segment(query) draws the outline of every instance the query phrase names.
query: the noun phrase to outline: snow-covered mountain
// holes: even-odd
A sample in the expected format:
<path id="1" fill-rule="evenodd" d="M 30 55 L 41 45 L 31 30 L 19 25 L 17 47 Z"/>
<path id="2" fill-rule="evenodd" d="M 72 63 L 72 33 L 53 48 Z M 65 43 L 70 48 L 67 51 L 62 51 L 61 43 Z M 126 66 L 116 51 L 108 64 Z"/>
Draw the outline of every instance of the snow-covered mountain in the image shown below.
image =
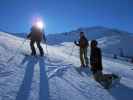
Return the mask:
<path id="1" fill-rule="evenodd" d="M 61 44 L 53 45 L 48 45 L 48 55 L 44 45 L 42 45 L 44 49 L 46 54 L 45 57 L 33 57 L 23 55 L 26 54 L 30 54 L 29 41 L 24 41 L 24 39 L 20 38 L 4 33 L 0 33 L 0 100 L 132 100 L 133 96 L 133 79 L 132 64 L 121 61 L 119 61 L 112 59 L 103 58 L 103 61 L 104 73 L 115 73 L 120 76 L 122 77 L 120 83 L 115 87 L 108 91 L 104 89 L 93 79 L 92 74 L 89 69 L 80 69 L 79 67 L 80 65 L 78 52 L 78 48 L 75 47 L 76 52 L 71 53 L 73 44 L 69 42 L 65 42 L 60 45 Z"/>
<path id="2" fill-rule="evenodd" d="M 73 42 L 74 40 L 78 40 L 79 38 L 79 34 L 81 31 L 85 32 L 86 37 L 87 35 L 88 40 L 98 39 L 97 40 L 99 41 L 99 45 L 102 49 L 105 54 L 107 55 L 109 54 L 111 56 L 116 55 L 118 56 L 133 57 L 133 46 L 131 46 L 133 42 L 133 35 L 130 33 L 124 31 L 120 31 L 115 29 L 111 29 L 103 27 L 93 27 L 89 28 L 81 28 L 77 30 L 69 32 L 57 34 L 52 34 L 51 36 L 51 34 L 47 36 L 48 40 L 48 43 L 51 44 L 61 44 L 65 42 Z"/>
<path id="3" fill-rule="evenodd" d="M 118 36 L 126 36 L 130 34 L 130 33 L 122 31 L 117 30 L 115 29 L 111 29 L 103 27 L 93 27 L 89 28 L 80 28 L 76 30 L 68 32 L 55 34 L 49 34 L 47 37 L 50 43 L 52 44 L 53 43 L 54 45 L 55 40 L 55 38 L 57 43 L 55 43 L 55 44 L 65 42 L 73 42 L 73 41 L 78 39 L 79 38 L 79 34 L 81 31 L 84 32 L 88 39 L 88 40 L 97 39 L 105 37 Z"/>
<path id="4" fill-rule="evenodd" d="M 99 45 L 102 49 L 104 53 L 109 54 L 112 56 L 115 55 L 128 58 L 133 58 L 133 47 L 131 46 L 133 42 L 133 36 L 127 35 L 123 36 L 117 36 L 105 37 L 98 39 L 100 45 Z"/>
<path id="5" fill-rule="evenodd" d="M 88 39 L 89 40 L 97 39 L 99 42 L 99 47 L 101 47 L 103 51 L 103 53 L 107 56 L 111 56 L 112 58 L 115 54 L 115 56 L 120 56 L 128 58 L 133 58 L 133 46 L 131 46 L 133 42 L 133 34 L 123 31 L 118 30 L 116 29 L 112 29 L 104 27 L 97 26 L 95 27 L 83 28 L 79 28 L 79 29 L 68 32 L 55 34 L 48 34 L 47 37 L 47 41 L 48 41 L 47 43 L 51 45 L 55 45 L 59 44 L 57 45 L 67 42 L 73 42 L 74 40 L 78 40 L 79 38 L 79 34 L 82 30 L 84 32 Z M 14 36 L 26 38 L 26 35 L 29 33 L 9 33 L 14 35 L 16 35 Z"/>

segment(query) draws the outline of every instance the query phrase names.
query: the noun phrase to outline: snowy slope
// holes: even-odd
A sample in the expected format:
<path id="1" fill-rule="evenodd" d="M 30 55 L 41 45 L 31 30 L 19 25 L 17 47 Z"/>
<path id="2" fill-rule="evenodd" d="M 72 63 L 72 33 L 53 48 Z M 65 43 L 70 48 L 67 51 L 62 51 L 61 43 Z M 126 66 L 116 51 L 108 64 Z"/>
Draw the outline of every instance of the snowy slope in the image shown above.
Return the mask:
<path id="1" fill-rule="evenodd" d="M 110 55 L 113 56 L 114 54 L 118 56 L 120 56 L 122 51 L 123 55 L 123 56 L 128 57 L 133 57 L 133 46 L 131 46 L 133 42 L 133 35 L 130 35 L 132 34 L 124 31 L 120 31 L 115 29 L 111 29 L 103 27 L 91 27 L 89 28 L 81 28 L 77 30 L 69 32 L 57 34 L 52 34 L 51 36 L 51 34 L 47 36 L 48 42 L 48 43 L 53 45 L 60 44 L 61 46 L 61 43 L 68 42 L 73 42 L 74 40 L 78 40 L 79 38 L 79 34 L 81 31 L 85 32 L 85 34 L 88 39 L 88 40 L 97 39 L 99 41 L 100 45 L 100 48 L 101 46 L 103 51 L 106 55 Z"/>
<path id="2" fill-rule="evenodd" d="M 101 48 L 102 46 L 102 49 L 106 56 L 107 55 L 113 57 L 115 55 L 119 56 L 123 56 L 130 59 L 133 58 L 133 46 L 131 46 L 133 41 L 133 36 L 132 34 L 125 31 L 121 31 L 116 29 L 114 29 L 98 26 L 94 26 L 96 27 L 80 28 L 79 29 L 68 32 L 55 34 L 48 34 L 47 36 L 47 40 L 50 45 L 55 45 L 60 44 L 60 45 L 65 42 L 73 42 L 74 40 L 78 40 L 79 38 L 79 34 L 81 31 L 85 32 L 86 37 L 87 35 L 88 40 L 97 39 L 99 41 L 100 45 Z M 28 33 L 24 32 L 26 33 L 9 33 L 18 37 L 21 37 L 26 38 L 26 37 Z"/>
<path id="3" fill-rule="evenodd" d="M 78 48 L 74 47 L 75 52 L 71 53 L 72 48 L 74 43 L 70 43 L 66 42 L 59 45 L 52 46 L 48 45 L 48 54 L 45 55 L 45 57 L 37 57 L 37 58 L 25 56 L 22 54 L 26 53 L 29 54 L 30 52 L 29 46 L 27 41 L 22 45 L 20 44 L 22 44 L 24 40 L 4 33 L 0 33 L 0 100 L 132 100 L 133 96 L 133 72 L 131 69 L 133 68 L 131 64 L 126 64 L 122 62 L 118 62 L 112 59 L 105 59 L 103 60 L 104 64 L 104 72 L 115 73 L 119 74 L 122 78 L 120 84 L 115 88 L 109 91 L 105 90 L 97 83 L 93 80 L 91 73 L 89 69 L 85 69 L 79 70 Z M 43 46 L 45 50 L 45 45 L 43 45 Z M 21 49 L 18 48 L 21 47 Z"/>
<path id="4" fill-rule="evenodd" d="M 105 37 L 98 39 L 99 43 L 99 46 L 102 48 L 103 52 L 110 55 L 111 54 L 113 56 L 115 54 L 119 56 L 127 57 L 131 58 L 129 57 L 133 58 L 133 47 L 131 46 L 133 42 L 133 36 L 127 35 L 125 36 L 117 36 Z"/>

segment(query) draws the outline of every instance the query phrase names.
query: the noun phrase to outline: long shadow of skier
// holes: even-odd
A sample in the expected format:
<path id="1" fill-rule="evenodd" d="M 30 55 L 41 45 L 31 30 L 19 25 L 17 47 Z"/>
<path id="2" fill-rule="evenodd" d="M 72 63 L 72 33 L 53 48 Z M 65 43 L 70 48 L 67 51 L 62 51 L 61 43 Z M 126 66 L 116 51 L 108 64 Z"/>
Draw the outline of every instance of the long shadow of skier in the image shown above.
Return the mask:
<path id="1" fill-rule="evenodd" d="M 23 81 L 20 88 L 18 93 L 16 97 L 16 100 L 28 100 L 28 96 L 29 98 L 31 88 L 32 80 L 34 72 L 34 67 L 37 62 L 37 59 L 33 58 L 25 57 L 22 62 L 21 64 L 23 64 L 27 63 L 25 73 L 23 80 Z"/>
<path id="2" fill-rule="evenodd" d="M 32 57 L 34 58 L 29 57 L 25 57 L 21 63 L 21 65 L 27 63 L 26 68 L 26 69 L 23 81 L 18 93 L 16 97 L 16 100 L 28 100 L 30 93 L 32 82 L 34 71 L 35 64 L 39 63 L 40 71 L 40 82 L 39 89 L 40 87 L 39 96 L 39 100 L 48 100 L 49 93 L 48 82 L 48 81 L 45 69 L 44 66 L 45 68 L 45 63 L 43 58 L 37 58 L 39 59 Z"/>
<path id="3" fill-rule="evenodd" d="M 40 58 L 39 62 L 40 70 L 40 87 L 39 96 L 39 100 L 50 100 L 48 99 L 49 95 L 49 91 L 48 80 L 46 73 L 45 66 L 44 58 Z"/>
<path id="4" fill-rule="evenodd" d="M 79 75 L 83 76 L 84 78 L 85 75 L 89 77 L 89 76 L 93 75 L 92 74 L 89 68 L 87 68 L 75 67 L 75 68 Z"/>

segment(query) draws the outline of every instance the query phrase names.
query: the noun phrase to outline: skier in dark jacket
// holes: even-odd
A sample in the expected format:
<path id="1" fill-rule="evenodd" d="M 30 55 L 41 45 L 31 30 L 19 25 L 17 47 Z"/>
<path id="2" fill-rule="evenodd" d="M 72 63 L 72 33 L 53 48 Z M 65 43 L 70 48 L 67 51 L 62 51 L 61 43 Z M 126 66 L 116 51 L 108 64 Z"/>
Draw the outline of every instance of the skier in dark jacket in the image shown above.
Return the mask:
<path id="1" fill-rule="evenodd" d="M 75 45 L 79 46 L 80 48 L 80 57 L 81 67 L 88 67 L 89 65 L 87 64 L 89 64 L 87 55 L 87 51 L 89 44 L 87 39 L 84 34 L 84 32 L 80 32 L 80 38 L 77 44 L 76 40 L 75 42 L 74 40 Z"/>
<path id="2" fill-rule="evenodd" d="M 32 25 L 31 31 L 27 37 L 29 40 L 30 38 L 30 43 L 31 51 L 32 51 L 31 55 L 34 56 L 36 55 L 36 51 L 34 45 L 36 43 L 38 48 L 40 52 L 40 56 L 43 56 L 44 54 L 43 48 L 41 46 L 41 44 L 40 44 L 43 39 L 45 40 L 43 41 L 46 41 L 45 36 L 43 33 L 43 30 L 38 28 L 39 27 L 33 26 Z"/>
<path id="3" fill-rule="evenodd" d="M 115 79 L 119 80 L 119 76 L 118 76 L 114 74 L 103 74 L 102 70 L 103 70 L 102 62 L 102 58 L 101 49 L 97 47 L 98 43 L 96 40 L 92 40 L 91 43 L 91 51 L 90 58 L 91 70 L 93 74 L 95 80 L 101 84 L 104 88 L 109 89 L 111 86 L 112 85 L 112 81 L 117 80 Z"/>
<path id="4" fill-rule="evenodd" d="M 96 40 L 92 40 L 91 43 L 91 48 L 90 61 L 91 69 L 93 73 L 94 74 L 99 71 L 102 71 L 103 67 L 102 66 L 102 60 L 101 49 L 97 47 L 98 42 Z"/>

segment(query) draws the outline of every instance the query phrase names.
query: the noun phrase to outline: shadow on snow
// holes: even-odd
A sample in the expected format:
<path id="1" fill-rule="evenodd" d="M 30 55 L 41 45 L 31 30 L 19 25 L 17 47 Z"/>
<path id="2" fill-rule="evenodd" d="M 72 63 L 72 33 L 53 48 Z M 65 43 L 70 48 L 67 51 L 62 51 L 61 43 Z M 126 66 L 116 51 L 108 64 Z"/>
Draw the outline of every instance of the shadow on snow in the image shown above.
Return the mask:
<path id="1" fill-rule="evenodd" d="M 116 100 L 133 100 L 133 88 L 126 87 L 125 85 L 121 84 L 119 84 L 119 86 L 113 89 L 112 90 L 110 93 Z M 127 84 L 128 84 L 128 83 L 127 82 Z"/>
<path id="2" fill-rule="evenodd" d="M 16 100 L 28 100 L 30 94 L 32 82 L 34 73 L 34 68 L 37 63 L 39 63 L 40 71 L 40 81 L 39 90 L 40 88 L 39 95 L 39 100 L 48 100 L 49 90 L 48 85 L 48 81 L 45 69 L 44 66 L 45 68 L 45 63 L 43 58 L 39 58 L 39 59 L 32 57 L 34 58 L 30 57 L 25 57 L 21 63 L 22 64 L 28 63 L 26 65 L 25 74 L 21 85 L 18 94 L 17 92 Z"/>

